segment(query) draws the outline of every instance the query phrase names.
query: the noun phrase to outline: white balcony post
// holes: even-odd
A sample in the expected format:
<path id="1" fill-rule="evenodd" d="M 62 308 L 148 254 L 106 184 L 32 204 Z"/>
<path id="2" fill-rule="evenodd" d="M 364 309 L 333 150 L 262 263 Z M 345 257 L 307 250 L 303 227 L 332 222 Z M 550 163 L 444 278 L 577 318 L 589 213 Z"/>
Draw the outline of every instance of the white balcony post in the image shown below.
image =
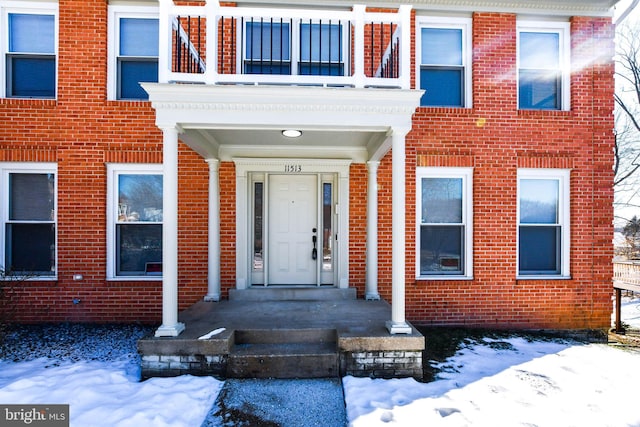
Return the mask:
<path id="1" fill-rule="evenodd" d="M 353 9 L 354 19 L 354 38 L 355 36 L 354 45 L 354 83 L 356 88 L 363 88 L 365 84 L 364 41 L 364 32 L 366 7 L 363 5 L 354 5 Z"/>
<path id="2" fill-rule="evenodd" d="M 378 292 L 378 193 L 377 174 L 379 163 L 378 161 L 367 161 L 368 175 L 367 200 L 367 236 L 366 269 L 367 271 L 365 289 L 365 300 L 379 300 L 380 296 Z"/>
<path id="3" fill-rule="evenodd" d="M 163 127 L 163 210 L 162 247 L 163 279 L 162 324 L 156 331 L 155 337 L 177 337 L 185 328 L 184 324 L 178 322 L 178 129 L 174 127 Z"/>
<path id="4" fill-rule="evenodd" d="M 410 89 L 411 67 L 411 11 L 412 7 L 409 5 L 402 5 L 399 9 L 401 33 L 400 66 L 400 87 L 406 90 Z"/>
<path id="5" fill-rule="evenodd" d="M 220 301 L 221 297 L 220 270 L 220 223 L 219 219 L 220 207 L 219 197 L 220 193 L 219 186 L 219 160 L 215 159 L 208 159 L 209 169 L 209 231 L 208 244 L 209 248 L 208 261 L 208 292 L 204 299 L 206 301 Z"/>
<path id="6" fill-rule="evenodd" d="M 218 0 L 206 0 L 205 13 L 207 25 L 206 38 L 206 53 L 216 53 L 214 54 L 208 54 L 205 66 L 204 80 L 206 84 L 215 84 L 218 80 L 218 57 L 217 53 L 218 49 L 218 26 L 220 5 Z"/>
<path id="7" fill-rule="evenodd" d="M 173 2 L 172 0 L 159 0 L 159 46 L 158 69 L 158 83 L 167 83 L 169 80 L 169 75 L 170 71 L 169 67 L 171 55 L 171 25 L 170 13 Z"/>
<path id="8" fill-rule="evenodd" d="M 405 257 L 406 199 L 405 177 L 406 171 L 405 136 L 408 131 L 401 131 L 393 128 L 392 139 L 392 319 L 386 323 L 390 334 L 410 334 L 413 329 L 406 323 L 405 316 Z"/>

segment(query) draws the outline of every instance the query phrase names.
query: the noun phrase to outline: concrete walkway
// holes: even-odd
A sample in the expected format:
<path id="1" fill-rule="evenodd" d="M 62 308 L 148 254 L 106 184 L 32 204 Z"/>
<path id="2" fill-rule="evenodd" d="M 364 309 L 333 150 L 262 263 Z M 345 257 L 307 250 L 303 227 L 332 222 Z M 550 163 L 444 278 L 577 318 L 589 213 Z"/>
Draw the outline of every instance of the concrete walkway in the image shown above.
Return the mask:
<path id="1" fill-rule="evenodd" d="M 247 427 L 251 426 L 270 427 L 311 427 L 315 426 L 330 427 L 343 427 L 347 425 L 343 388 L 339 378 L 327 379 L 228 379 L 201 427 Z"/>

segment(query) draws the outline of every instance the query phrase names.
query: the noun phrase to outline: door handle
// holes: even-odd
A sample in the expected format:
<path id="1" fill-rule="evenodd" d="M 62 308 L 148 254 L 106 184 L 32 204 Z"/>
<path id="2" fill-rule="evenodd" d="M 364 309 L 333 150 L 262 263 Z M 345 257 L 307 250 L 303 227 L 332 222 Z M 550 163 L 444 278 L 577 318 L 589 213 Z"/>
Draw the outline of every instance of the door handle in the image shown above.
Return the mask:
<path id="1" fill-rule="evenodd" d="M 316 227 L 315 229 L 314 227 L 312 231 L 313 231 L 314 235 L 312 237 L 312 241 L 313 245 L 312 254 L 311 253 L 312 260 L 316 260 L 317 258 L 317 237 L 315 234 L 317 231 Z"/>

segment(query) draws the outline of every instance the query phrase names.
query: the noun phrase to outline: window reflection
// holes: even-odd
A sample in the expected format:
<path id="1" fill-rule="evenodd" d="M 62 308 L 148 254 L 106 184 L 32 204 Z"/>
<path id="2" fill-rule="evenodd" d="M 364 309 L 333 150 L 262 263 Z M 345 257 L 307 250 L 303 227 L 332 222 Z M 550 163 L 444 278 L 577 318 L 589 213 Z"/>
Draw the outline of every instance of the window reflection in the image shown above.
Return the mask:
<path id="1" fill-rule="evenodd" d="M 322 217 L 323 229 L 323 253 L 322 268 L 324 271 L 328 271 L 332 269 L 332 197 L 332 183 L 323 183 L 323 208 L 322 212 L 323 218 Z"/>
<path id="2" fill-rule="evenodd" d="M 261 181 L 254 184 L 254 207 L 253 228 L 254 232 L 253 241 L 253 270 L 263 270 L 263 189 L 264 185 Z"/>

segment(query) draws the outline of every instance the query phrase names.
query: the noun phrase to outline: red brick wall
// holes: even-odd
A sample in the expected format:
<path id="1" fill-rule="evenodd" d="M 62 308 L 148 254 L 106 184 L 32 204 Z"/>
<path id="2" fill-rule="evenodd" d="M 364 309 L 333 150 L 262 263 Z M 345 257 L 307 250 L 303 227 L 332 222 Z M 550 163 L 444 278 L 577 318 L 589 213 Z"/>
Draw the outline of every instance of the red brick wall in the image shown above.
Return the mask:
<path id="1" fill-rule="evenodd" d="M 455 325 L 475 325 L 532 328 L 607 328 L 610 324 L 611 307 L 612 255 L 612 112 L 613 108 L 612 27 L 606 19 L 576 18 L 572 20 L 572 109 L 568 112 L 518 111 L 516 101 L 516 22 L 514 14 L 477 14 L 473 21 L 473 90 L 474 108 L 469 110 L 421 108 L 414 115 L 414 128 L 407 138 L 407 261 L 406 318 L 418 324 Z M 462 166 L 474 168 L 473 184 L 474 234 L 473 243 L 474 280 L 427 281 L 415 279 L 415 165 L 420 166 Z M 571 280 L 516 280 L 517 265 L 516 238 L 517 168 L 571 168 Z M 391 299 L 391 244 L 385 233 L 380 232 L 380 293 L 386 299 Z M 380 206 L 381 231 L 391 227 L 390 203 Z M 390 183 L 391 155 L 387 155 L 380 168 L 380 182 Z M 391 184 L 381 184 L 381 201 L 391 199 Z"/>
<path id="2" fill-rule="evenodd" d="M 155 113 L 148 102 L 106 101 L 107 57 L 107 3 L 103 0 L 59 0 L 59 44 L 57 100 L 28 100 L 0 99 L 0 161 L 23 161 L 56 162 L 58 167 L 58 280 L 54 282 L 31 281 L 18 286 L 14 297 L 19 321 L 96 321 L 103 322 L 136 321 L 157 322 L 161 317 L 162 285 L 160 281 L 106 281 L 106 162 L 162 163 L 162 133 L 155 125 Z M 179 230 L 180 308 L 185 308 L 207 293 L 207 220 L 208 168 L 203 159 L 181 143 L 180 148 L 180 191 Z M 73 281 L 73 274 L 82 274 L 83 280 Z M 73 304 L 73 298 L 80 299 L 80 304 Z"/>
<path id="3" fill-rule="evenodd" d="M 422 324 L 568 328 L 605 327 L 609 325 L 612 266 L 612 175 L 611 166 L 613 90 L 612 27 L 607 19 L 579 18 L 572 19 L 572 109 L 568 112 L 525 112 L 516 110 L 516 16 L 511 14 L 478 13 L 473 15 L 473 109 L 420 108 L 414 115 L 414 128 L 407 137 L 407 228 L 406 319 Z M 162 134 L 154 124 L 155 114 L 148 102 L 106 101 L 107 3 L 103 0 L 60 0 L 60 46 L 57 100 L 0 100 L 0 161 L 56 162 L 58 166 L 58 280 L 54 282 L 30 282 L 20 285 L 16 300 L 21 321 L 160 321 L 162 282 L 106 281 L 106 162 L 160 163 L 162 159 Z M 415 279 L 415 168 L 419 166 L 465 166 L 474 168 L 474 280 L 424 281 Z M 571 280 L 516 280 L 516 176 L 518 167 L 571 168 Z M 179 309 L 184 309 L 207 294 L 208 165 L 186 145 L 179 144 Z M 366 244 L 366 166 L 354 163 L 350 171 L 350 284 L 364 295 Z M 220 162 L 221 281 L 223 299 L 235 285 L 235 206 L 235 168 L 232 162 Z M 391 301 L 391 152 L 379 167 L 379 290 L 383 298 Z M 73 281 L 73 274 L 83 274 L 83 280 Z"/>

